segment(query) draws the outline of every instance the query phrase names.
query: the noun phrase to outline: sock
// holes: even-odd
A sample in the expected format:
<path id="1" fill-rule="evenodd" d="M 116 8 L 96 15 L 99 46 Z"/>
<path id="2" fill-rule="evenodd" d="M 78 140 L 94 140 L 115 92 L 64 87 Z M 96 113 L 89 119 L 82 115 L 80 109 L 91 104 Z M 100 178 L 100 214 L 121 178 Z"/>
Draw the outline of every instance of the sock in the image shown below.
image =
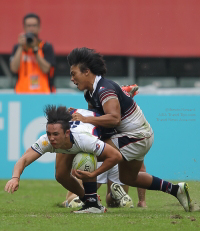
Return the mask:
<path id="1" fill-rule="evenodd" d="M 147 190 L 157 190 L 165 192 L 170 194 L 176 197 L 179 186 L 163 180 L 157 177 L 153 176 L 152 175 L 153 179 L 152 183 L 149 189 Z"/>
<path id="2" fill-rule="evenodd" d="M 84 203 L 86 200 L 86 196 L 84 194 L 84 197 L 80 198 L 79 196 L 79 199 Z"/>
<path id="3" fill-rule="evenodd" d="M 65 202 L 65 207 L 68 207 L 69 204 L 67 199 Z"/>
<path id="4" fill-rule="evenodd" d="M 84 182 L 83 185 L 85 190 L 85 194 L 83 198 L 80 198 L 81 201 L 86 202 L 97 203 L 97 183 L 95 182 Z"/>

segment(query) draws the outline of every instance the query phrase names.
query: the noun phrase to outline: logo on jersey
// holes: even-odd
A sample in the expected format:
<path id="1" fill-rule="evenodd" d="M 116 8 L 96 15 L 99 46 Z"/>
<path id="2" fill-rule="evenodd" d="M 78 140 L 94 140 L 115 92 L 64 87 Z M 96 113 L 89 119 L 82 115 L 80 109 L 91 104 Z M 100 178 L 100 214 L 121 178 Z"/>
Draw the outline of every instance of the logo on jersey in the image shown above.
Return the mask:
<path id="1" fill-rule="evenodd" d="M 37 152 L 41 152 L 40 146 L 36 143 L 35 142 L 32 146 L 34 150 L 39 151 Z"/>
<path id="2" fill-rule="evenodd" d="M 99 92 L 102 92 L 100 91 L 105 90 L 105 86 L 104 88 L 103 86 L 99 88 Z"/>
<path id="3" fill-rule="evenodd" d="M 48 141 L 44 140 L 46 141 L 42 141 L 42 145 L 45 146 L 49 145 L 48 144 Z"/>
<path id="4" fill-rule="evenodd" d="M 96 147 L 95 152 L 96 152 L 100 149 L 100 145 L 98 144 L 96 144 Z"/>
<path id="5" fill-rule="evenodd" d="M 38 144 L 36 143 L 35 142 L 34 147 L 39 149 L 40 148 Z"/>

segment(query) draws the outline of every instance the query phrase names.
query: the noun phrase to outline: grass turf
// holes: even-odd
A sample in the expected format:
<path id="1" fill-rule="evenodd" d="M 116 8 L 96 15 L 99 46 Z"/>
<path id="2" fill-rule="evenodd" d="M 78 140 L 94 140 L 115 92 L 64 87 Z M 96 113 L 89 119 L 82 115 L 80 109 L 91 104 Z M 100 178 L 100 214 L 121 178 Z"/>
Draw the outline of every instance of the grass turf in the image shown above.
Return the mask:
<path id="1" fill-rule="evenodd" d="M 130 188 L 129 193 L 134 202 L 134 208 L 109 208 L 107 213 L 103 214 L 74 214 L 69 212 L 73 209 L 62 208 L 58 205 L 65 199 L 66 190 L 59 185 L 56 181 L 40 180 L 21 180 L 19 190 L 12 195 L 4 192 L 4 187 L 7 180 L 0 180 L 0 231 L 8 231 L 12 230 L 19 231 L 40 230 L 48 231 L 77 230 L 75 231 L 94 230 L 96 231 L 101 230 L 115 231 L 119 230 L 154 231 L 177 230 L 186 231 L 200 230 L 200 211 L 186 213 L 176 198 L 163 192 L 147 191 L 146 198 L 148 208 L 144 209 L 136 207 L 137 201 L 137 193 L 135 188 Z M 200 202 L 200 198 L 199 194 L 200 190 L 200 182 L 189 181 L 191 199 L 192 197 L 193 202 Z M 100 195 L 102 200 L 102 204 L 105 205 L 105 201 L 106 185 L 103 185 L 98 192 Z"/>

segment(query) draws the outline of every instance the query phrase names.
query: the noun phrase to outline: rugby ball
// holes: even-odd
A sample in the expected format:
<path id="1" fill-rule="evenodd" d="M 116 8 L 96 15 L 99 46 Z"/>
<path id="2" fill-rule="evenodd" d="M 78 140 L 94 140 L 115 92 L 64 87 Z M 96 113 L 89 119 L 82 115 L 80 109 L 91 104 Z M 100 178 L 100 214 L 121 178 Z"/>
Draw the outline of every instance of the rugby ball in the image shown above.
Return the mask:
<path id="1" fill-rule="evenodd" d="M 85 171 L 92 172 L 96 170 L 97 163 L 97 159 L 95 155 L 86 153 L 78 153 L 74 158 L 72 164 L 72 169 L 80 170 Z"/>

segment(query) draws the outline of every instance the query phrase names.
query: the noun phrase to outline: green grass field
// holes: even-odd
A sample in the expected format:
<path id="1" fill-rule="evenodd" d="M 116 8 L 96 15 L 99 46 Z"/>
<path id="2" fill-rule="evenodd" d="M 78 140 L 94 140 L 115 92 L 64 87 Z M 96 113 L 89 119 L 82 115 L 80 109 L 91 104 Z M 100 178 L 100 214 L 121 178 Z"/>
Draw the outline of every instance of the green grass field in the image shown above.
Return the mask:
<path id="1" fill-rule="evenodd" d="M 21 180 L 19 190 L 12 195 L 4 192 L 4 186 L 7 180 L 0 180 L 0 231 L 18 230 L 23 231 L 36 230 L 41 231 L 53 231 L 72 230 L 76 231 L 93 230 L 124 231 L 122 230 L 149 231 L 169 231 L 177 230 L 186 231 L 200 230 L 200 211 L 186 213 L 177 200 L 177 199 L 162 192 L 148 191 L 146 197 L 148 208 L 144 209 L 136 207 L 137 199 L 136 188 L 130 188 L 129 195 L 133 198 L 135 208 L 109 208 L 107 213 L 103 214 L 73 214 L 69 212 L 73 209 L 62 208 L 57 205 L 63 201 L 64 201 L 66 192 L 56 181 Z M 191 198 L 193 199 L 193 203 L 200 201 L 200 182 L 194 182 L 189 182 Z M 105 205 L 105 199 L 106 187 L 104 184 L 98 192 L 100 195 L 102 200 L 102 204 Z"/>

